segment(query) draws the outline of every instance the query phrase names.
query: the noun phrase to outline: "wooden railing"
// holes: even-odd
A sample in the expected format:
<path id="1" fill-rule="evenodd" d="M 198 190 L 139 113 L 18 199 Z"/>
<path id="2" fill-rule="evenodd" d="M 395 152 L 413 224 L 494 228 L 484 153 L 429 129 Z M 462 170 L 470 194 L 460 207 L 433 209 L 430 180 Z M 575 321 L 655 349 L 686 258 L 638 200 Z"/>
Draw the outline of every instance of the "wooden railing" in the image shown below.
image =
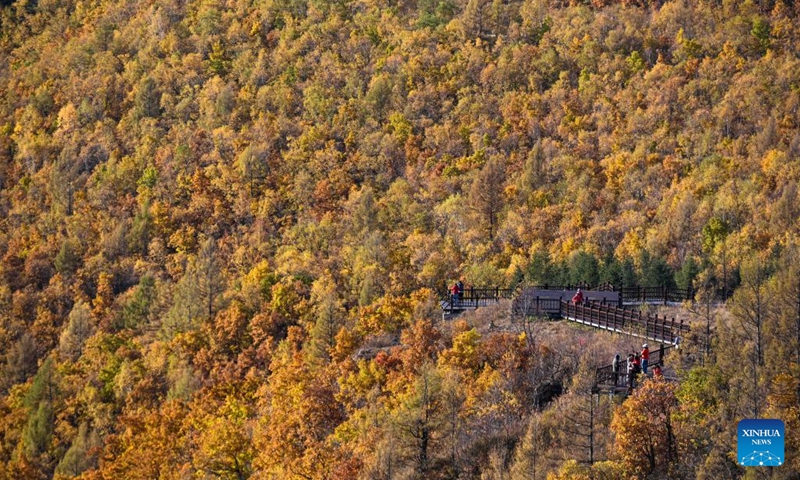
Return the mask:
<path id="1" fill-rule="evenodd" d="M 619 291 L 623 302 L 648 303 L 661 303 L 666 304 L 670 302 L 674 302 L 679 303 L 694 298 L 694 292 L 690 287 L 683 289 L 672 288 L 664 286 L 655 287 L 630 286 L 632 287 L 621 287 L 614 291 Z"/>
<path id="2" fill-rule="evenodd" d="M 514 299 L 513 311 L 521 315 L 545 315 L 554 316 L 559 314 L 560 305 L 552 298 L 540 298 L 532 296 L 528 298 L 521 298 L 522 284 L 514 288 L 486 287 L 468 287 L 457 297 L 453 297 L 449 290 L 441 290 L 440 295 L 443 310 L 450 313 L 471 309 L 499 302 L 500 299 Z M 575 292 L 579 287 L 587 292 L 619 292 L 619 300 L 616 305 L 621 307 L 625 304 L 661 304 L 678 303 L 694 299 L 696 293 L 693 288 L 689 287 L 682 289 L 660 286 L 653 287 L 633 286 L 617 286 L 607 283 L 594 286 L 585 283 L 562 285 L 542 285 L 524 288 L 544 291 L 557 292 Z M 732 295 L 730 290 L 720 290 L 715 293 L 715 298 L 724 301 Z"/>
<path id="3" fill-rule="evenodd" d="M 512 299 L 517 293 L 517 289 L 494 287 L 466 287 L 463 292 L 455 295 L 448 291 L 440 292 L 440 296 L 445 312 L 452 313 L 469 309 L 473 309 L 498 303 L 502 299 Z"/>
<path id="4" fill-rule="evenodd" d="M 639 311 L 621 309 L 610 305 L 605 305 L 600 303 L 576 304 L 560 300 L 560 313 L 562 317 L 589 324 L 596 327 L 634 334 L 647 338 L 668 343 L 674 343 L 678 337 L 682 336 L 689 331 L 688 325 L 684 325 L 683 320 L 676 322 L 674 318 L 670 319 L 656 315 L 643 314 Z"/>
<path id="5" fill-rule="evenodd" d="M 532 287 L 541 290 L 574 291 L 579 288 L 590 291 L 602 291 L 619 292 L 623 302 L 648 303 L 664 303 L 675 302 L 677 303 L 693 299 L 695 291 L 690 287 L 681 289 L 663 286 L 646 287 L 640 286 L 615 286 L 607 283 L 591 286 L 585 283 L 571 285 L 542 285 Z"/>
<path id="6" fill-rule="evenodd" d="M 560 316 L 561 308 L 561 298 L 542 298 L 538 296 L 531 296 L 523 297 L 521 296 L 516 298 L 512 304 L 512 314 L 524 317 L 534 316 L 536 317 L 543 316 Z"/>
<path id="7" fill-rule="evenodd" d="M 592 285 L 588 283 L 581 282 L 577 284 L 555 285 L 544 284 L 542 285 L 530 285 L 527 287 L 542 290 L 565 291 L 571 291 L 573 292 L 580 288 L 585 291 L 617 292 L 620 289 L 609 283 L 604 283 L 596 285 Z"/>

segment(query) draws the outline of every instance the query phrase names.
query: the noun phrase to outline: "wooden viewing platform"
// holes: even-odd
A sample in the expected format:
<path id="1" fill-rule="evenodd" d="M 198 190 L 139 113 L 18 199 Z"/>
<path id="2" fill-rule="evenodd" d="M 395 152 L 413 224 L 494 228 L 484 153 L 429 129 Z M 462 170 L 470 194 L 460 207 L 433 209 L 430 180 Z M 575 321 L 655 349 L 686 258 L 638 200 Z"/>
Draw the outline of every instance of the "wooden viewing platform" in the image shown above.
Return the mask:
<path id="1" fill-rule="evenodd" d="M 443 292 L 440 296 L 440 306 L 445 314 L 456 314 L 468 310 L 473 310 L 478 308 L 496 304 L 505 299 L 510 299 L 514 297 L 516 290 L 512 289 L 495 287 L 467 287 L 457 297 L 448 292 Z"/>

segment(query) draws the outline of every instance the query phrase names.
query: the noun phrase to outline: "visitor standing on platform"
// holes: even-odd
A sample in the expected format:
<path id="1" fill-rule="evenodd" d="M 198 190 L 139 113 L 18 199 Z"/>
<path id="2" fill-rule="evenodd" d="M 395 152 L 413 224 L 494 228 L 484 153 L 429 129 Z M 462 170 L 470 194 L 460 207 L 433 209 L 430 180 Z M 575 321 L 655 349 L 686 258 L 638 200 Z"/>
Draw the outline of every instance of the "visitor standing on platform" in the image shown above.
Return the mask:
<path id="1" fill-rule="evenodd" d="M 454 283 L 452 287 L 451 288 L 451 304 L 455 304 L 456 301 L 460 300 L 460 292 L 458 283 Z"/>
<path id="2" fill-rule="evenodd" d="M 641 353 L 641 363 L 642 371 L 646 376 L 648 372 L 649 355 L 650 355 L 649 349 L 647 343 L 643 344 L 643 349 Z"/>
<path id="3" fill-rule="evenodd" d="M 573 295 L 572 301 L 574 305 L 578 305 L 582 304 L 584 300 L 584 296 L 582 290 L 579 288 L 574 296 Z"/>

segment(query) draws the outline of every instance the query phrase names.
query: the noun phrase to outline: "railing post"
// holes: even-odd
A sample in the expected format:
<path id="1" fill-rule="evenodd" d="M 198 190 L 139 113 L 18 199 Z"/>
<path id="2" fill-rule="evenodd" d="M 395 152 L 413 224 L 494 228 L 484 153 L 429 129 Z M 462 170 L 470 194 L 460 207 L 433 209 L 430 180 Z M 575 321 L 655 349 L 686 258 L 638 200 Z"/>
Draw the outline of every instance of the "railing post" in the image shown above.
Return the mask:
<path id="1" fill-rule="evenodd" d="M 654 340 L 658 338 L 658 326 L 659 320 L 658 315 L 654 315 L 656 316 L 652 319 L 652 328 L 651 333 L 652 331 L 652 337 L 650 337 Z"/>
<path id="2" fill-rule="evenodd" d="M 662 326 L 660 322 L 656 322 L 653 326 L 653 339 L 663 341 L 664 339 L 664 329 L 660 327 Z"/>
<path id="3" fill-rule="evenodd" d="M 673 318 L 670 322 L 669 327 L 669 333 L 671 341 L 673 340 L 676 335 L 676 331 L 674 319 Z M 666 322 L 666 317 L 665 320 Z"/>

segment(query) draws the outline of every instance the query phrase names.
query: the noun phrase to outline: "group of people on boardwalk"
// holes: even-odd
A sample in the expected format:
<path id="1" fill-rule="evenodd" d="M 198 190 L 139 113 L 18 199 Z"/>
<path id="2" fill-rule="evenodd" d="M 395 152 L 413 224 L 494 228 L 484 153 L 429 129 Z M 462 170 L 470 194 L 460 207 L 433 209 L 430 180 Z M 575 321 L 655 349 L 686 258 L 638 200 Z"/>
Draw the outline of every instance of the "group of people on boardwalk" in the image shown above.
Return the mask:
<path id="1" fill-rule="evenodd" d="M 629 353 L 627 357 L 626 368 L 625 372 L 628 388 L 631 390 L 636 387 L 636 376 L 641 373 L 648 376 L 648 371 L 650 356 L 649 348 L 647 342 L 642 347 L 642 351 L 637 353 Z M 616 353 L 612 367 L 616 379 L 618 379 L 621 372 L 622 366 L 620 355 Z M 656 365 L 652 373 L 655 378 L 661 378 L 662 374 L 661 365 Z M 620 384 L 616 380 L 615 384 Z"/>

